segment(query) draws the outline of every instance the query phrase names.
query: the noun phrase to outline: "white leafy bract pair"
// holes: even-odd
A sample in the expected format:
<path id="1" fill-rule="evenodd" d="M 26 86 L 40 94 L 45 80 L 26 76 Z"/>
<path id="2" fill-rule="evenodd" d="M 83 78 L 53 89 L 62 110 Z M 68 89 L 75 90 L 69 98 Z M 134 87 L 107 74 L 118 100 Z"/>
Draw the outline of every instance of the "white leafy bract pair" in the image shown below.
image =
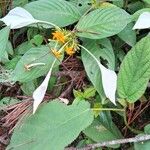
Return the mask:
<path id="1" fill-rule="evenodd" d="M 46 23 L 47 25 L 47 22 L 41 21 L 34 18 L 29 12 L 24 9 L 20 7 L 15 7 L 17 8 L 12 9 L 6 16 L 0 19 L 0 21 L 3 21 L 8 27 L 9 25 L 11 29 L 16 29 L 24 27 L 32 24 L 41 23 Z M 52 65 L 47 75 L 46 76 L 46 77 L 40 86 L 34 91 L 33 96 L 34 101 L 33 104 L 33 112 L 34 114 L 37 109 L 39 105 L 42 101 L 45 95 L 48 85 L 49 80 L 51 75 L 52 69 L 56 60 L 55 60 Z"/>
<path id="2" fill-rule="evenodd" d="M 38 20 L 33 17 L 29 12 L 24 9 L 20 7 L 15 7 L 17 8 L 12 9 L 6 16 L 0 19 L 0 21 L 3 21 L 8 27 L 9 25 L 11 29 L 16 29 L 27 26 L 32 24 L 41 23 L 45 23 L 50 25 L 54 25 L 51 23 L 47 22 Z M 99 66 L 102 75 L 102 79 L 103 87 L 106 97 L 110 99 L 110 101 L 114 103 L 115 105 L 115 95 L 117 84 L 117 76 L 115 72 L 106 68 L 97 60 L 93 54 L 83 47 L 81 46 L 83 48 L 93 57 Z M 44 80 L 38 88 L 34 91 L 33 96 L 34 101 L 33 104 L 33 112 L 34 114 L 39 105 L 42 101 L 44 98 L 48 85 L 49 80 L 51 75 L 52 69 L 56 61 L 56 59 L 52 64 L 50 69 Z"/>
<path id="3" fill-rule="evenodd" d="M 141 14 L 138 19 L 136 23 L 133 28 L 134 29 L 143 29 L 150 28 L 150 12 L 145 12 Z"/>

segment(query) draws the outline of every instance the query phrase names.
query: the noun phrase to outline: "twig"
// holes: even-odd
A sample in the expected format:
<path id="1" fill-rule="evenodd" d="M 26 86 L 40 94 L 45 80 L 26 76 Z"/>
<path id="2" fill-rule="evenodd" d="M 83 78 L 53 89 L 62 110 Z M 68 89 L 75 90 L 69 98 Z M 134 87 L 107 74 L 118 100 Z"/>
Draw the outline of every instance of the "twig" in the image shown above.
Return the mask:
<path id="1" fill-rule="evenodd" d="M 111 145 L 120 144 L 130 143 L 137 142 L 141 142 L 145 141 L 150 140 L 150 134 L 147 134 L 143 135 L 137 136 L 133 138 L 121 139 L 109 141 L 98 143 L 94 144 L 90 144 L 85 147 L 79 149 L 71 147 L 69 148 L 64 149 L 66 150 L 91 150 L 97 148 Z"/>

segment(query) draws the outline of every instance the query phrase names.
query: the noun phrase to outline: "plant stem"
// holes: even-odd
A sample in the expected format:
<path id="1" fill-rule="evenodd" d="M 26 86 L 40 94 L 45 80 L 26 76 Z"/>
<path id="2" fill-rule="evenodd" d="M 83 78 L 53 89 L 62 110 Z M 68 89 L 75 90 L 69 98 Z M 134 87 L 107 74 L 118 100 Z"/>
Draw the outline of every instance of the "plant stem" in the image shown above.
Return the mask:
<path id="1" fill-rule="evenodd" d="M 124 112 L 126 110 L 122 109 L 110 108 L 92 108 L 93 111 L 120 111 Z"/>
<path id="2" fill-rule="evenodd" d="M 50 22 L 39 20 L 37 20 L 37 24 L 40 23 L 46 24 L 51 26 L 55 27 L 55 28 L 60 30 L 60 27 Z"/>

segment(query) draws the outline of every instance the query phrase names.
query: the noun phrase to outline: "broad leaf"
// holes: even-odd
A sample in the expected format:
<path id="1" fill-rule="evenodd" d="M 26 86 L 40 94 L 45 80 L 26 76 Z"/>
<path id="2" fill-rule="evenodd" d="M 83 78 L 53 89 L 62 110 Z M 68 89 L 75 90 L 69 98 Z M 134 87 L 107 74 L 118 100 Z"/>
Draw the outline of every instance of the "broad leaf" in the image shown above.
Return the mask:
<path id="1" fill-rule="evenodd" d="M 34 17 L 39 20 L 51 22 L 59 26 L 66 26 L 75 22 L 80 18 L 80 14 L 78 10 L 75 6 L 68 2 L 63 0 L 39 0 L 27 4 L 24 8 L 32 14 L 33 16 Z"/>
<path id="2" fill-rule="evenodd" d="M 102 59 L 101 61 L 104 65 L 113 70 L 115 69 L 115 58 L 114 53 L 110 40 L 106 39 L 96 40 L 85 39 L 87 40 L 84 40 L 84 46 L 89 50 L 93 52 L 91 53 L 95 53 L 95 55 L 99 60 Z"/>
<path id="3" fill-rule="evenodd" d="M 12 77 L 14 81 L 26 82 L 32 80 L 41 76 L 47 73 L 49 69 L 55 58 L 51 52 L 50 51 L 49 47 L 45 46 L 41 46 L 41 47 L 32 48 L 25 53 L 22 57 L 17 64 L 16 69 L 15 67 L 14 73 Z M 38 65 L 33 67 L 28 70 L 27 67 L 27 66 L 32 64 L 36 64 L 41 63 L 43 63 L 43 65 Z"/>
<path id="4" fill-rule="evenodd" d="M 150 36 L 147 36 L 137 43 L 126 56 L 121 65 L 121 66 L 118 77 L 118 93 L 120 98 L 125 99 L 129 102 L 132 103 L 134 103 L 137 99 L 141 97 L 145 90 L 150 77 Z"/>
<path id="5" fill-rule="evenodd" d="M 65 104 L 55 101 L 48 103 L 42 105 L 37 111 L 36 114 L 29 117 L 20 127 L 16 128 L 12 137 L 10 144 L 7 149 L 12 148 L 12 147 L 16 150 L 40 150 L 44 148 L 46 150 L 50 149 L 55 150 L 60 150 L 64 149 L 64 147 L 71 143 L 79 134 L 79 133 L 92 123 L 93 119 L 93 115 L 90 109 L 90 106 L 88 102 L 84 102 L 84 101 L 81 102 L 77 105 L 66 106 Z M 41 139 L 42 141 L 43 144 L 41 144 Z"/>
<path id="6" fill-rule="evenodd" d="M 118 139 L 122 137 L 120 132 L 113 122 L 112 123 L 112 119 L 110 113 L 106 112 L 108 113 L 100 112 L 100 120 L 99 118 L 95 119 L 91 125 L 83 131 L 86 136 L 87 136 L 96 142 L 102 142 L 112 140 Z M 113 145 L 115 146 L 111 146 L 109 147 L 113 147 L 115 148 L 119 146 L 120 145 Z"/>
<path id="7" fill-rule="evenodd" d="M 87 50 L 83 49 L 82 52 L 82 60 L 87 74 L 90 80 L 100 95 L 102 100 L 103 100 L 107 97 L 108 98 L 115 104 L 115 100 L 116 84 L 117 77 L 114 71 L 111 70 L 104 67 L 100 62 L 100 57 L 103 52 L 100 52 L 106 50 L 110 51 L 107 49 L 100 49 L 99 46 L 96 45 L 96 42 L 95 44 L 91 42 L 92 43 L 91 45 L 86 43 L 83 45 L 89 49 Z M 110 55 L 109 51 L 107 54 Z M 105 56 L 108 58 L 106 55 Z M 114 57 L 113 54 L 112 56 Z M 88 43 L 90 43 L 89 41 Z"/>
<path id="8" fill-rule="evenodd" d="M 116 34 L 123 30 L 129 22 L 130 20 L 130 15 L 122 9 L 121 9 L 117 7 L 107 7 L 105 8 L 100 8 L 93 11 L 89 13 L 80 20 L 77 25 L 78 36 L 83 37 L 94 39 L 99 39 L 111 36 Z"/>
<path id="9" fill-rule="evenodd" d="M 6 27 L 0 30 L 0 61 L 1 63 L 2 59 L 5 59 L 3 58 L 8 59 L 8 57 L 6 49 L 8 43 L 8 39 L 10 30 L 10 27 Z"/>

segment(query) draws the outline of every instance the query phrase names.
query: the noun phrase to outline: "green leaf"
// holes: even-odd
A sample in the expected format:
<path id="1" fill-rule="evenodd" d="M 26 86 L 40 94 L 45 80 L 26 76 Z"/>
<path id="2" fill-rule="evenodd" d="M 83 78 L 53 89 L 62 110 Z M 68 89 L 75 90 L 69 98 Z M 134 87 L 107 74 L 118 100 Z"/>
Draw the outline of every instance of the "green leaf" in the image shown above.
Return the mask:
<path id="1" fill-rule="evenodd" d="M 150 146 L 150 142 L 149 141 L 146 141 L 142 142 L 134 143 L 134 150 L 149 150 Z M 141 135 L 143 135 L 142 133 Z M 139 136 L 140 136 L 140 135 L 139 134 Z"/>
<path id="2" fill-rule="evenodd" d="M 150 1 L 148 0 L 143 0 L 145 3 L 150 4 Z"/>
<path id="3" fill-rule="evenodd" d="M 76 9 L 77 7 L 79 11 L 83 16 L 86 12 L 86 11 L 90 9 L 92 4 L 91 0 L 83 0 L 85 1 L 81 0 L 69 0 L 69 2 L 73 4 L 74 5 L 75 5 Z"/>
<path id="4" fill-rule="evenodd" d="M 83 97 L 84 96 L 83 98 L 87 99 L 91 97 L 94 97 L 96 92 L 96 91 L 94 87 L 91 87 L 84 89 Z"/>
<path id="5" fill-rule="evenodd" d="M 113 1 L 113 4 L 119 7 L 123 7 L 124 5 L 124 0 L 115 0 L 117 1 Z"/>
<path id="6" fill-rule="evenodd" d="M 13 74 L 12 79 L 14 81 L 27 82 L 39 77 L 47 73 L 49 69 L 55 58 L 51 52 L 50 51 L 49 47 L 45 46 L 40 46 L 42 47 L 32 48 L 25 53 L 22 57 L 17 64 Z M 26 69 L 26 65 L 34 64 L 37 63 L 43 63 L 46 65 L 38 65 L 33 67 L 29 70 Z M 58 64 L 57 62 L 56 65 Z"/>
<path id="7" fill-rule="evenodd" d="M 150 141 L 144 141 L 142 142 L 134 143 L 134 149 L 137 150 L 149 150 L 150 146 Z M 149 124 L 145 126 L 144 129 L 145 134 L 148 134 L 149 136 L 150 132 L 150 124 Z M 145 135 L 143 134 L 139 134 L 141 135 L 137 135 L 140 136 Z"/>
<path id="8" fill-rule="evenodd" d="M 5 64 L 5 68 L 8 69 L 13 69 L 14 70 L 16 66 L 16 65 L 21 58 L 21 56 L 17 55 L 13 58 L 13 59 L 6 63 Z"/>
<path id="9" fill-rule="evenodd" d="M 146 134 L 150 134 L 150 124 L 146 125 L 146 127 L 145 125 L 144 130 Z"/>
<path id="10" fill-rule="evenodd" d="M 86 136 L 87 136 L 96 142 L 102 142 L 112 140 L 118 139 L 122 137 L 121 134 L 118 129 L 112 121 L 110 114 L 111 113 L 107 113 L 101 112 L 100 115 L 100 119 L 95 119 L 91 125 L 83 131 Z M 119 145 L 115 145 L 113 146 L 109 146 L 115 148 L 119 147 Z"/>
<path id="11" fill-rule="evenodd" d="M 28 0 L 15 0 L 12 2 L 13 8 L 19 6 L 23 6 L 28 3 Z"/>
<path id="12" fill-rule="evenodd" d="M 133 27 L 133 23 L 128 24 L 126 27 L 125 27 L 123 31 L 121 31 L 118 35 L 121 39 L 127 43 L 128 45 L 133 46 L 136 44 L 136 32 L 132 29 Z"/>
<path id="13" fill-rule="evenodd" d="M 90 106 L 88 102 L 83 101 L 81 102 L 77 105 L 66 106 L 66 105 L 57 101 L 55 101 L 48 103 L 44 104 L 37 110 L 36 114 L 31 116 L 25 120 L 25 121 L 20 127 L 16 128 L 12 137 L 11 140 L 10 144 L 7 149 L 12 148 L 16 150 L 39 150 L 43 149 L 43 145 L 45 150 L 51 149 L 52 150 L 60 150 L 64 149 L 64 147 L 71 143 L 79 134 L 79 133 L 92 123 L 93 119 L 93 115 L 90 109 Z M 43 143 L 42 145 L 41 142 L 42 139 Z"/>
<path id="14" fill-rule="evenodd" d="M 17 50 L 15 50 L 18 55 L 20 55 L 25 54 L 28 50 L 32 48 L 34 46 L 30 43 L 32 42 L 27 41 L 22 43 L 15 49 Z"/>
<path id="15" fill-rule="evenodd" d="M 7 42 L 6 50 L 8 54 L 13 55 L 14 53 L 12 45 L 10 41 Z"/>
<path id="16" fill-rule="evenodd" d="M 95 96 L 96 92 L 95 88 L 91 86 L 92 87 L 85 88 L 84 91 L 85 92 L 74 90 L 73 89 L 73 93 L 76 99 L 77 98 L 88 99 Z"/>
<path id="17" fill-rule="evenodd" d="M 102 82 L 100 79 L 101 79 L 101 73 L 98 65 L 95 61 L 86 51 L 82 50 L 81 53 L 83 64 L 86 72 L 90 80 L 95 88 L 99 94 L 102 100 L 104 100 L 106 97 L 104 93 Z M 88 49 L 94 54 L 92 55 L 97 56 L 97 52 L 94 48 L 94 50 L 92 49 Z"/>
<path id="18" fill-rule="evenodd" d="M 89 13 L 80 20 L 77 25 L 78 36 L 83 37 L 94 39 L 99 39 L 111 36 L 116 34 L 123 30 L 130 21 L 130 15 L 122 9 L 121 9 L 117 7 L 108 7 L 104 8 L 100 8 L 93 11 Z"/>
<path id="19" fill-rule="evenodd" d="M 39 46 L 43 43 L 43 36 L 39 34 L 37 34 L 37 36 L 36 34 L 32 40 L 31 38 L 31 43 L 36 45 Z"/>
<path id="20" fill-rule="evenodd" d="M 100 60 L 102 57 L 102 64 L 113 70 L 115 69 L 115 57 L 114 53 L 110 40 L 106 39 L 96 40 L 85 39 L 87 40 L 84 40 L 84 43 L 85 47 L 91 51 L 93 52 L 91 53 L 95 53 L 95 56 L 98 57 L 96 58 Z M 104 63 L 103 61 L 104 59 Z"/>
<path id="21" fill-rule="evenodd" d="M 90 40 L 88 39 L 84 40 L 84 47 L 86 47 L 99 61 L 101 56 L 107 63 L 104 65 L 107 65 L 110 69 L 114 70 L 115 64 L 115 58 L 111 44 L 109 40 L 108 39 L 96 40 Z M 90 80 L 99 94 L 103 100 L 105 99 L 105 95 L 103 89 L 101 78 L 101 73 L 98 65 L 95 61 L 86 51 L 82 50 L 81 54 L 83 63 L 87 74 Z"/>
<path id="22" fill-rule="evenodd" d="M 47 21 L 55 24 L 59 26 L 66 26 L 73 23 L 77 21 L 81 16 L 78 10 L 75 6 L 68 2 L 63 0 L 39 0 L 27 4 L 24 8 L 32 14 L 34 18 L 39 19 L 37 20 Z"/>
<path id="23" fill-rule="evenodd" d="M 118 93 L 120 98 L 122 99 L 126 99 L 128 102 L 133 103 L 138 99 L 141 97 L 145 90 L 150 77 L 150 36 L 148 36 L 144 38 L 135 45 L 126 56 L 121 65 L 118 77 Z"/>
<path id="24" fill-rule="evenodd" d="M 35 90 L 36 87 L 35 86 L 34 81 L 29 81 L 31 82 L 26 82 L 22 84 L 21 89 L 23 92 L 25 94 L 29 96 L 31 96 Z"/>
<path id="25" fill-rule="evenodd" d="M 78 90 L 73 90 L 74 97 L 77 98 L 82 98 L 83 100 L 84 94 L 82 91 Z"/>
<path id="26" fill-rule="evenodd" d="M 7 59 L 8 59 L 8 57 L 6 49 L 8 43 L 8 39 L 10 30 L 10 28 L 11 27 L 8 26 L 4 27 L 4 28 L 0 30 L 0 63 L 4 58 Z"/>

